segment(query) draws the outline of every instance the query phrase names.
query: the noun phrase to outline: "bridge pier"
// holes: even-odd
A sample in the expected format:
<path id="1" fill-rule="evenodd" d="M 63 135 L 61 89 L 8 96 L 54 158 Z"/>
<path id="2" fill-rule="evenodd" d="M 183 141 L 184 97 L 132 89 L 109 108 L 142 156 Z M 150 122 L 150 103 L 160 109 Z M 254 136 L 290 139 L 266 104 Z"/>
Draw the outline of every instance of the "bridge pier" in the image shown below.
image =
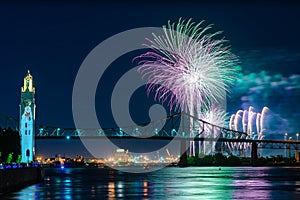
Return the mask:
<path id="1" fill-rule="evenodd" d="M 179 167 L 186 167 L 188 166 L 187 162 L 187 158 L 186 145 L 187 140 L 185 139 L 181 139 L 180 142 L 180 156 Z"/>
<path id="2" fill-rule="evenodd" d="M 251 162 L 252 166 L 255 166 L 257 163 L 258 156 L 257 155 L 257 142 L 252 142 L 251 151 Z"/>

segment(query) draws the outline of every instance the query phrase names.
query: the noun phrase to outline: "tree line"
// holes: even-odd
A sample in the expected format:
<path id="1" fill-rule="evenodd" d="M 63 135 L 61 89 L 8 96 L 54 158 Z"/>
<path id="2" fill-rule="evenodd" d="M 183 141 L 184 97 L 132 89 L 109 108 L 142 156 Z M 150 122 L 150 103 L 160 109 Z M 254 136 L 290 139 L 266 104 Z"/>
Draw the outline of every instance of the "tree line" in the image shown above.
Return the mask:
<path id="1" fill-rule="evenodd" d="M 21 159 L 21 153 L 20 136 L 18 131 L 15 131 L 10 128 L 1 128 L 0 126 L 0 163 L 9 163 L 14 162 L 19 163 Z"/>

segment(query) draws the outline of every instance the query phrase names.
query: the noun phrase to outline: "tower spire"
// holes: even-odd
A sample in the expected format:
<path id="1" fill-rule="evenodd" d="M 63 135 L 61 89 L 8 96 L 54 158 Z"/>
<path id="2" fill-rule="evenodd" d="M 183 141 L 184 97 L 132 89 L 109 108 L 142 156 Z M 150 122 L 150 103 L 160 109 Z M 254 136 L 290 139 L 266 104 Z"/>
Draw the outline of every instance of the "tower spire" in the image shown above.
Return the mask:
<path id="1" fill-rule="evenodd" d="M 31 73 L 30 75 L 30 71 L 28 68 L 27 73 L 27 74 L 24 78 L 24 84 L 21 90 L 22 92 L 26 92 L 24 91 L 29 90 L 29 92 L 35 92 L 35 88 L 33 86 L 33 79 Z"/>

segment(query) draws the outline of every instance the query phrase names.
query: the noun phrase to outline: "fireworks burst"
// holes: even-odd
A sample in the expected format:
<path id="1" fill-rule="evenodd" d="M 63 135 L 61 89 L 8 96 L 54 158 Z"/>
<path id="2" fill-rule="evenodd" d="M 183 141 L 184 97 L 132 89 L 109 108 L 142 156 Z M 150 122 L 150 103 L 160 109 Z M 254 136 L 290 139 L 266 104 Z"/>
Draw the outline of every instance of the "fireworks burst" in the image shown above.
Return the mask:
<path id="1" fill-rule="evenodd" d="M 223 38 L 219 39 L 218 38 L 222 32 L 211 33 L 207 33 L 213 26 L 211 25 L 203 27 L 204 20 L 197 24 L 190 19 L 187 21 L 179 19 L 177 24 L 168 22 L 168 26 L 163 26 L 164 35 L 160 36 L 153 34 L 154 40 L 147 39 L 150 44 L 146 45 L 150 51 L 137 57 L 141 59 L 138 70 L 144 78 L 148 78 L 147 92 L 155 91 L 155 100 L 168 103 L 170 109 L 180 109 L 190 113 L 191 115 L 195 115 L 194 111 L 200 110 L 204 112 L 210 110 L 211 104 L 218 104 L 219 100 L 224 100 L 229 87 L 233 82 L 238 72 L 237 65 L 237 57 L 230 52 L 230 47 L 225 45 L 228 41 Z"/>
<path id="2" fill-rule="evenodd" d="M 217 107 L 212 107 L 209 111 L 203 114 L 200 115 L 202 115 L 201 119 L 210 123 L 217 126 L 222 127 L 223 127 L 226 121 L 227 117 L 227 113 L 223 110 Z M 207 133 L 208 134 L 212 133 L 211 132 L 211 131 Z"/>
<path id="3" fill-rule="evenodd" d="M 219 108 L 213 106 L 208 112 L 202 113 L 201 114 L 201 119 L 203 119 L 203 120 L 211 123 L 220 127 L 223 127 L 227 118 L 227 113 L 223 110 Z M 216 146 L 216 142 L 210 142 L 204 141 L 202 145 L 200 141 L 198 144 L 199 146 L 199 150 L 202 149 L 202 153 L 207 154 L 213 152 L 214 152 L 215 146 Z M 215 138 L 219 137 L 219 131 L 215 129 L 213 129 L 209 126 L 204 126 L 204 131 L 202 137 L 204 136 L 204 138 Z"/>
<path id="4" fill-rule="evenodd" d="M 263 132 L 266 131 L 266 126 L 265 128 L 266 120 L 265 120 L 267 113 L 271 110 L 267 107 L 263 107 L 262 111 L 263 112 L 259 113 L 254 112 L 254 109 L 251 105 L 248 110 L 239 110 L 234 114 L 232 114 L 230 119 L 229 126 L 230 129 L 234 129 L 236 131 L 242 131 L 245 133 L 247 133 L 249 138 L 253 139 L 255 131 L 256 131 L 256 135 L 258 136 L 258 139 L 262 139 L 264 137 Z M 252 126 L 257 126 L 255 130 L 255 127 Z"/>
<path id="5" fill-rule="evenodd" d="M 266 116 L 270 110 L 268 107 L 263 107 L 262 112 L 258 113 L 254 111 L 254 107 L 250 106 L 248 110 L 239 110 L 234 114 L 232 114 L 230 120 L 229 124 L 229 128 L 234 130 L 237 131 L 242 131 L 247 134 L 246 138 L 244 139 L 256 139 L 261 140 L 265 137 L 264 132 L 267 131 L 265 125 L 266 127 Z M 244 152 L 248 150 L 250 146 L 250 143 L 242 142 L 237 142 L 235 143 L 227 143 L 227 148 L 228 146 L 231 151 L 244 151 Z M 237 140 L 238 138 L 242 138 L 245 136 L 243 135 L 239 136 L 236 136 Z"/>

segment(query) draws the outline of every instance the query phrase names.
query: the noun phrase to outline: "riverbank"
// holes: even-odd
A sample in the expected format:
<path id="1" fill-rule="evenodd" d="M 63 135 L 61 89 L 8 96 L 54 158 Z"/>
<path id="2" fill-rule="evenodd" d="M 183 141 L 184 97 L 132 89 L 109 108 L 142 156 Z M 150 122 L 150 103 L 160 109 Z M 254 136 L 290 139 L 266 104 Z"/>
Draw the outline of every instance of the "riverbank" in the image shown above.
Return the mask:
<path id="1" fill-rule="evenodd" d="M 281 155 L 274 156 L 268 157 L 260 157 L 254 162 L 253 162 L 250 157 L 238 157 L 233 155 L 227 156 L 222 155 L 224 154 L 218 153 L 217 154 L 211 155 L 188 157 L 187 160 L 188 166 L 237 166 L 235 167 L 242 166 L 270 166 L 274 167 L 279 166 L 300 166 L 300 162 L 297 162 L 295 158 L 291 157 L 292 158 L 286 158 Z"/>
<path id="2" fill-rule="evenodd" d="M 39 167 L 25 167 L 23 168 L 19 168 L 1 169 L 0 172 L 0 195 L 19 190 L 20 189 L 36 183 L 41 182 L 44 178 L 44 169 L 43 169 Z"/>

